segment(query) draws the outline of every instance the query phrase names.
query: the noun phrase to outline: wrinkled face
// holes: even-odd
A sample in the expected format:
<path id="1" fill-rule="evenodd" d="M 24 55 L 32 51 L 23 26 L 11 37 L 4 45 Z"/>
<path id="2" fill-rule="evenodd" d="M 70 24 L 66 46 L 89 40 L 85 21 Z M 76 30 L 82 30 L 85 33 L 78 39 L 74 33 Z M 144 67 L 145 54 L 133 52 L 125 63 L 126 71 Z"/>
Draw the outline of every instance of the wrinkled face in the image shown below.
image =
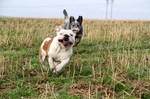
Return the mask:
<path id="1" fill-rule="evenodd" d="M 73 45 L 75 42 L 75 34 L 72 30 L 68 30 L 62 29 L 61 30 L 57 32 L 57 35 L 58 41 L 62 48 L 63 47 L 68 47 L 73 46 Z"/>
<path id="2" fill-rule="evenodd" d="M 74 21 L 70 23 L 71 31 L 72 29 L 75 33 L 79 31 L 80 31 L 81 26 L 79 22 L 75 20 L 76 21 Z"/>

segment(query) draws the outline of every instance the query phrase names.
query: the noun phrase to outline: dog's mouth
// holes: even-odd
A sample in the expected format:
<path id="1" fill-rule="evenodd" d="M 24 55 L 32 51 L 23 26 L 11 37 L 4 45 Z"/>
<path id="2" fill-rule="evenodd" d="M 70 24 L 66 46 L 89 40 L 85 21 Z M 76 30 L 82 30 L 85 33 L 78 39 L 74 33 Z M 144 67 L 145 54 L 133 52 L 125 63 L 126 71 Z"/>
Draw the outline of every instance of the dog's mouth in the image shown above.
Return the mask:
<path id="1" fill-rule="evenodd" d="M 77 28 L 75 28 L 71 30 L 75 33 L 79 32 L 79 29 Z"/>
<path id="2" fill-rule="evenodd" d="M 66 47 L 69 46 L 70 46 L 74 43 L 61 39 L 57 40 Z"/>

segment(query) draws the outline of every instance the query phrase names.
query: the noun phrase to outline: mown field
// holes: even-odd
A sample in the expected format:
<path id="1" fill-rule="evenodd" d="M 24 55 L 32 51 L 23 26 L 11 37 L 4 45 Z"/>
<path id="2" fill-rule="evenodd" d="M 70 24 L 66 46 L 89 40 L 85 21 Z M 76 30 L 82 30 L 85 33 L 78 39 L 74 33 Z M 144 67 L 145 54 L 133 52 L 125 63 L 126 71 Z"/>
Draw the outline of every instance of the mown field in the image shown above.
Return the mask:
<path id="1" fill-rule="evenodd" d="M 0 18 L 0 99 L 31 99 L 35 98 L 42 99 L 136 99 L 150 99 L 150 21 L 146 21 L 112 20 L 84 20 L 83 25 L 84 30 L 84 34 L 83 38 L 81 42 L 78 46 L 74 47 L 73 55 L 68 65 L 63 68 L 62 71 L 56 74 L 51 71 L 47 71 L 42 68 L 39 62 L 38 58 L 39 48 L 44 38 L 48 36 L 55 36 L 55 24 L 60 23 L 63 27 L 64 23 L 64 19 L 37 19 L 15 18 Z"/>

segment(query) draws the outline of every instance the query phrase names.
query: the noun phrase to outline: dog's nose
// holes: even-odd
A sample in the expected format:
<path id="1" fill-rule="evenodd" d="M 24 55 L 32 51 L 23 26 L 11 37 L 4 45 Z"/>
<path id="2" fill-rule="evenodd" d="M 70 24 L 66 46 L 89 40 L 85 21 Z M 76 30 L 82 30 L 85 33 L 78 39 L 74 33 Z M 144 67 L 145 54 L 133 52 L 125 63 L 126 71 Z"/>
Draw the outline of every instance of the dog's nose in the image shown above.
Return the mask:
<path id="1" fill-rule="evenodd" d="M 66 34 L 63 36 L 68 37 L 70 36 Z"/>
<path id="2" fill-rule="evenodd" d="M 69 35 L 65 34 L 64 37 L 64 41 L 68 41 L 69 39 Z"/>

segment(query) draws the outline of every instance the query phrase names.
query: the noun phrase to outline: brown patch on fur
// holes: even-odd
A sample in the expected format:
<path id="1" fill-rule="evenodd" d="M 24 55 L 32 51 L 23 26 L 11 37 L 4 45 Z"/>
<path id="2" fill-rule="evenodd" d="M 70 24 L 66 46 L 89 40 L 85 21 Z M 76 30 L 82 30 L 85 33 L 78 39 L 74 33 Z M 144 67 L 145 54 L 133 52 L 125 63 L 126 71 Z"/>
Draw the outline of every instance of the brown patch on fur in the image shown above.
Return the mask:
<path id="1" fill-rule="evenodd" d="M 41 60 L 42 56 L 42 50 L 40 46 L 39 56 L 39 60 Z"/>
<path id="2" fill-rule="evenodd" d="M 49 49 L 54 37 L 49 37 L 52 39 L 48 41 L 46 41 L 44 42 L 44 46 L 42 47 L 40 47 L 39 58 L 40 60 L 42 57 L 42 49 L 46 51 L 46 55 L 48 55 L 48 53 Z"/>
<path id="3" fill-rule="evenodd" d="M 44 49 L 46 51 L 46 55 L 48 55 L 48 52 L 51 44 L 53 40 L 53 37 L 51 37 L 51 40 L 45 42 L 43 47 L 43 51 Z"/>

